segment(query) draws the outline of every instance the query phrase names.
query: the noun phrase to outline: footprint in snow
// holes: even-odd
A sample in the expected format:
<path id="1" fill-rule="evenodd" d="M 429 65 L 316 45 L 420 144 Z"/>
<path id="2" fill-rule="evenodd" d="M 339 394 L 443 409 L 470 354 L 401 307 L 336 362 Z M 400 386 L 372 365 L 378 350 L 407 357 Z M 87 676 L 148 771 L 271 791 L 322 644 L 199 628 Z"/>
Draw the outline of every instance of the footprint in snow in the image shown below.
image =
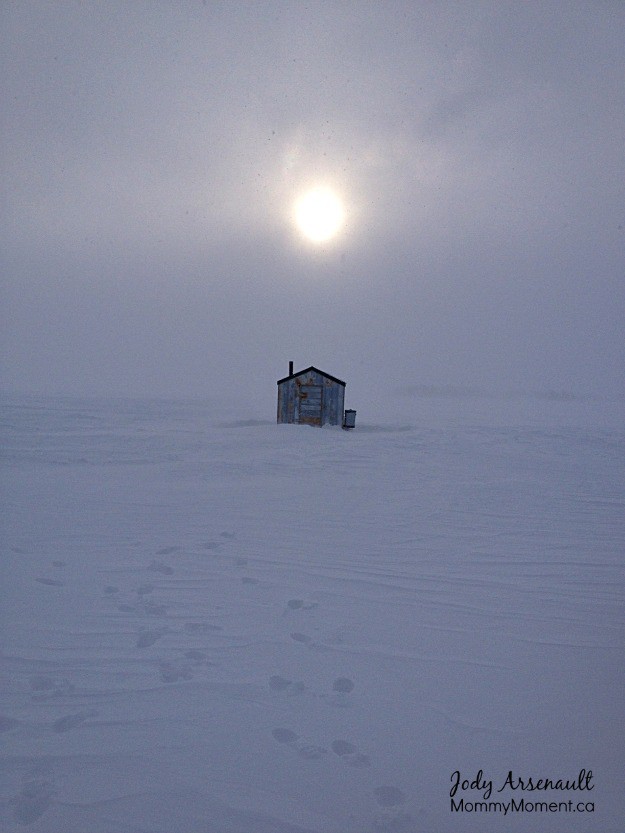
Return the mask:
<path id="1" fill-rule="evenodd" d="M 235 533 L 226 531 L 220 532 L 220 536 L 225 539 L 231 540 L 235 538 Z"/>
<path id="2" fill-rule="evenodd" d="M 149 570 L 160 573 L 166 575 L 171 575 L 174 573 L 174 569 L 169 565 L 163 563 L 159 561 L 154 560 L 148 567 Z"/>
<path id="3" fill-rule="evenodd" d="M 375 801 L 384 810 L 374 819 L 373 830 L 377 833 L 412 833 L 414 829 L 414 821 L 411 815 L 401 812 L 398 808 L 406 802 L 406 795 L 397 786 L 378 786 L 374 791 Z"/>
<path id="4" fill-rule="evenodd" d="M 181 680 L 189 680 L 193 678 L 193 674 L 190 667 L 187 665 L 180 665 L 170 662 L 162 662 L 160 665 L 161 679 L 165 682 L 169 683 Z"/>
<path id="5" fill-rule="evenodd" d="M 167 613 L 167 607 L 168 606 L 149 601 L 145 601 L 143 604 L 143 609 L 146 614 L 152 616 L 161 617 L 165 617 Z"/>
<path id="6" fill-rule="evenodd" d="M 168 546 L 160 549 L 156 551 L 156 554 L 160 556 L 165 555 L 169 555 L 180 551 L 182 547 L 176 546 Z"/>
<path id="7" fill-rule="evenodd" d="M 336 678 L 333 684 L 333 691 L 337 692 L 346 693 L 351 692 L 354 688 L 354 682 L 349 678 L 344 677 Z"/>
<path id="8" fill-rule="evenodd" d="M 146 648 L 151 646 L 157 642 L 162 637 L 166 631 L 162 630 L 156 630 L 154 631 L 142 631 L 138 636 L 136 644 L 136 648 Z"/>
<path id="9" fill-rule="evenodd" d="M 207 634 L 224 631 L 222 627 L 218 625 L 200 621 L 201 622 L 186 622 L 184 626 L 185 631 L 190 633 Z"/>
<path id="10" fill-rule="evenodd" d="M 383 807 L 392 807 L 404 804 L 406 799 L 404 793 L 399 788 L 392 786 L 379 786 L 374 791 L 375 799 L 378 804 Z"/>
<path id="11" fill-rule="evenodd" d="M 30 781 L 25 784 L 22 790 L 18 795 L 11 799 L 9 803 L 13 806 L 13 815 L 15 820 L 22 825 L 30 825 L 36 821 L 48 810 L 52 803 L 53 792 L 50 783 L 43 781 Z"/>
<path id="12" fill-rule="evenodd" d="M 384 811 L 373 820 L 372 833 L 414 833 L 415 829 L 415 821 L 411 815 L 405 813 Z"/>
<path id="13" fill-rule="evenodd" d="M 286 692 L 290 695 L 297 695 L 303 693 L 305 689 L 304 683 L 297 681 L 295 682 L 283 677 L 279 675 L 275 675 L 269 678 L 269 687 L 272 691 L 281 692 Z"/>
<path id="14" fill-rule="evenodd" d="M 55 688 L 55 684 L 54 679 L 43 676 L 34 676 L 29 679 L 31 690 L 39 692 L 43 691 L 50 691 Z"/>
<path id="15" fill-rule="evenodd" d="M 289 611 L 294 611 L 298 610 L 309 611 L 316 609 L 318 606 L 318 604 L 314 602 L 307 602 L 302 599 L 292 599 L 287 602 L 287 609 L 286 613 Z"/>
<path id="16" fill-rule="evenodd" d="M 357 751 L 357 747 L 348 741 L 340 739 L 336 739 L 331 743 L 331 748 L 334 753 L 341 758 L 344 763 L 355 768 L 364 768 L 370 766 L 370 760 L 368 756 Z"/>
<path id="17" fill-rule="evenodd" d="M 67 715 L 57 720 L 53 723 L 53 730 L 58 733 L 63 733 L 82 725 L 87 719 L 97 716 L 97 711 L 90 710 L 83 712 Z"/>
<path id="18" fill-rule="evenodd" d="M 206 654 L 200 650 L 192 649 L 185 652 L 184 655 L 186 658 L 191 660 L 197 663 L 200 663 L 206 659 Z"/>
<path id="19" fill-rule="evenodd" d="M 305 644 L 309 647 L 313 647 L 315 644 L 312 640 L 312 638 L 304 633 L 295 632 L 290 634 L 291 639 L 299 643 Z"/>
<path id="20" fill-rule="evenodd" d="M 328 752 L 326 748 L 312 744 L 308 744 L 297 747 L 298 754 L 302 757 L 308 760 L 316 760 L 320 758 Z"/>
<path id="21" fill-rule="evenodd" d="M 317 760 L 329 751 L 325 748 L 314 744 L 304 744 L 298 745 L 299 736 L 293 730 L 286 728 L 279 727 L 272 730 L 272 737 L 279 743 L 294 749 L 300 757 L 310 760 Z"/>
<path id="22" fill-rule="evenodd" d="M 33 693 L 32 700 L 46 700 L 52 697 L 72 694 L 75 690 L 75 685 L 70 683 L 68 679 L 64 679 L 59 682 L 49 677 L 37 675 L 30 678 L 30 688 Z"/>
<path id="23" fill-rule="evenodd" d="M 142 596 L 152 593 L 155 589 L 153 585 L 148 584 L 144 584 L 139 587 L 135 591 L 137 595 Z"/>
<path id="24" fill-rule="evenodd" d="M 348 708 L 352 706 L 353 702 L 350 696 L 355 687 L 354 681 L 347 677 L 340 677 L 334 680 L 332 687 L 332 693 L 328 695 L 324 694 L 320 696 L 330 705 L 342 708 Z"/>
<path id="25" fill-rule="evenodd" d="M 297 741 L 299 737 L 295 732 L 287 728 L 281 728 L 279 727 L 272 730 L 272 735 L 278 743 L 291 745 Z"/>
<path id="26" fill-rule="evenodd" d="M 15 728 L 19 725 L 19 721 L 15 719 L 9 717 L 5 715 L 0 715 L 0 732 L 10 731 Z"/>
<path id="27" fill-rule="evenodd" d="M 321 652 L 326 652 L 332 650 L 324 640 L 324 643 L 314 641 L 312 637 L 307 634 L 300 632 L 291 632 L 289 635 L 292 640 L 299 643 L 304 644 L 309 648 Z M 287 611 L 282 615 L 288 615 Z"/>

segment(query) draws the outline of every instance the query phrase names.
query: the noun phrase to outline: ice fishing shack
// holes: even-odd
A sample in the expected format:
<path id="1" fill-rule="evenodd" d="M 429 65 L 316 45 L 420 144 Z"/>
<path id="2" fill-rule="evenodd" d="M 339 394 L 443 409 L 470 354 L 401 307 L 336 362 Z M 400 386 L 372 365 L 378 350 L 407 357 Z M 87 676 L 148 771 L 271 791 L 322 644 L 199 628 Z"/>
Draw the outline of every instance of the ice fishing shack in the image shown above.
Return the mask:
<path id="1" fill-rule="evenodd" d="M 350 411 L 348 419 L 349 425 L 346 425 L 344 406 L 345 382 L 312 366 L 294 373 L 292 360 L 289 364 L 289 375 L 277 381 L 278 390 L 277 423 L 303 424 L 319 426 L 328 425 L 339 425 L 350 428 L 355 426 L 355 411 Z"/>

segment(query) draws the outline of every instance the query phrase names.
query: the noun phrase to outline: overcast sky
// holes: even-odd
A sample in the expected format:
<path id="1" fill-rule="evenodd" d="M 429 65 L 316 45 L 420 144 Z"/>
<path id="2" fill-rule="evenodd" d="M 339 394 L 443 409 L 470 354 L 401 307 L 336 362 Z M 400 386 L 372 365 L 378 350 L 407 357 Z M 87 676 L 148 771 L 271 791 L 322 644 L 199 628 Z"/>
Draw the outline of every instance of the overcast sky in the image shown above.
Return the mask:
<path id="1" fill-rule="evenodd" d="M 297 369 L 314 364 L 362 392 L 368 384 L 440 389 L 534 390 L 623 397 L 625 358 L 625 3 L 615 0 L 515 2 L 338 2 L 202 0 L 97 2 L 6 0 L 1 6 L 4 201 L 2 229 L 2 387 L 13 390 L 123 395 L 207 396 L 247 392 L 271 402 L 292 358 Z M 293 202 L 318 183 L 330 186 L 344 202 L 347 219 L 336 237 L 320 245 L 305 239 L 293 224 Z"/>

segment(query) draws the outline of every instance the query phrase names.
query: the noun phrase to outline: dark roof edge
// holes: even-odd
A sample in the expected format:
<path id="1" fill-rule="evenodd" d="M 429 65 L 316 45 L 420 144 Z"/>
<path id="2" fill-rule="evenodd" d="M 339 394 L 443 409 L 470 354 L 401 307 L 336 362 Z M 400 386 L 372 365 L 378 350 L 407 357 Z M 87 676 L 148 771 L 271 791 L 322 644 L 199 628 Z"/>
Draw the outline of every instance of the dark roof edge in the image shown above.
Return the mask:
<path id="1" fill-rule="evenodd" d="M 347 383 L 313 366 L 307 367 L 309 368 L 304 369 L 278 380 L 277 383 L 278 385 L 284 382 L 294 378 L 300 375 L 313 371 L 345 387 Z"/>

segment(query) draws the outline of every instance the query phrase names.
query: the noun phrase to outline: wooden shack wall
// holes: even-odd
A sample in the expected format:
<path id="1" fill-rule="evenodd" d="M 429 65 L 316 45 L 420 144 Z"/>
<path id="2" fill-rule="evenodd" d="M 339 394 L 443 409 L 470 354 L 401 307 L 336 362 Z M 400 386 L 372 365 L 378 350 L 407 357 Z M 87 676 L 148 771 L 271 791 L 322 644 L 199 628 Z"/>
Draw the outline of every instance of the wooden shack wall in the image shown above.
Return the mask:
<path id="1" fill-rule="evenodd" d="M 301 388 L 310 385 L 322 387 L 321 420 L 321 425 L 342 425 L 344 406 L 344 386 L 316 371 L 311 371 L 289 378 L 278 385 L 278 396 L 277 419 L 278 423 L 294 423 L 299 424 L 303 418 L 301 412 Z"/>

